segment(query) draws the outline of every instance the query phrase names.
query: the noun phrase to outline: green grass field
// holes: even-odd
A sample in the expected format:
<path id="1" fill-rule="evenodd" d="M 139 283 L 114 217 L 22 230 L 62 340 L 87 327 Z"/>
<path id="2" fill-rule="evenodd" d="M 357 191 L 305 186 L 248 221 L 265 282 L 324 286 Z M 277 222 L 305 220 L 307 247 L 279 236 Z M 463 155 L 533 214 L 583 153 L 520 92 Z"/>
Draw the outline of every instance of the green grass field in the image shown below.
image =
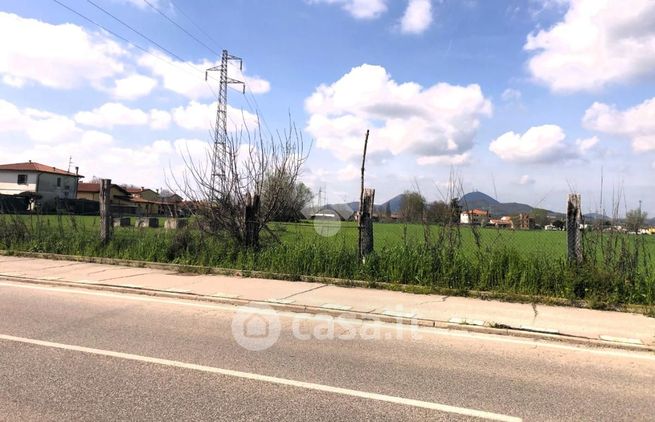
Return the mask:
<path id="1" fill-rule="evenodd" d="M 243 250 L 227 239 L 204 234 L 193 227 L 183 230 L 116 228 L 112 240 L 105 246 L 99 241 L 99 217 L 39 216 L 0 216 L 0 249 L 104 257 L 261 271 L 294 277 L 305 275 L 422 286 L 433 290 L 458 294 L 474 291 L 553 297 L 586 301 L 592 304 L 634 304 L 655 305 L 655 236 L 585 234 L 584 242 L 585 262 L 581 265 L 570 265 L 566 258 L 566 232 L 516 231 L 502 229 L 430 226 L 428 231 L 423 225 L 378 223 L 374 225 L 375 251 L 363 264 L 357 257 L 357 228 L 354 222 L 343 223 L 337 228 L 329 226 L 318 229 L 310 222 L 290 224 L 274 223 L 269 226 L 279 242 L 265 232 L 261 233 L 264 245 L 259 251 Z M 333 236 L 325 236 L 318 233 L 335 232 Z"/>
<path id="2" fill-rule="evenodd" d="M 567 241 L 565 232 L 540 230 L 526 231 L 489 228 L 477 228 L 476 230 L 480 237 L 479 241 L 482 246 L 490 246 L 500 242 L 514 245 L 522 251 L 528 253 L 540 253 L 559 258 L 566 256 Z M 330 234 L 334 231 L 331 226 L 325 229 L 310 222 L 301 223 L 273 223 L 272 227 L 283 242 L 309 241 L 314 242 L 334 242 L 339 244 L 357 242 L 358 234 L 357 224 L 353 222 L 344 222 L 338 225 L 338 232 L 330 237 L 319 233 Z M 408 243 L 425 242 L 425 227 L 420 224 L 380 223 L 374 225 L 374 239 L 376 251 L 407 242 Z M 470 227 L 461 226 L 460 230 L 462 239 L 462 247 L 473 251 L 478 249 L 473 231 Z M 429 229 L 429 237 L 438 238 L 440 227 L 433 224 Z M 650 243 L 655 251 L 655 236 Z"/>

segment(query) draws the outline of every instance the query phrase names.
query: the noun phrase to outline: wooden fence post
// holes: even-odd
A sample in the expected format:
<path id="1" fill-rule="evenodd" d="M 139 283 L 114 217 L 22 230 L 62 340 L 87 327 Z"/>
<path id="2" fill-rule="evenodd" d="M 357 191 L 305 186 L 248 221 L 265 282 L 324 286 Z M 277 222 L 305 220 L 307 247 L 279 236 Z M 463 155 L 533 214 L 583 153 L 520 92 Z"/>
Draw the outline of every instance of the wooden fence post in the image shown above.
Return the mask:
<path id="1" fill-rule="evenodd" d="M 259 245 L 259 231 L 257 226 L 259 223 L 258 217 L 260 209 L 260 196 L 256 194 L 252 196 L 248 193 L 246 198 L 245 217 L 245 243 L 246 247 L 252 247 L 257 248 Z"/>
<path id="2" fill-rule="evenodd" d="M 581 263 L 583 260 L 581 240 L 581 226 L 582 222 L 581 213 L 581 198 L 580 194 L 569 194 L 567 206 L 567 220 L 566 224 L 568 244 L 568 256 L 569 262 Z"/>
<path id="3" fill-rule="evenodd" d="M 359 260 L 362 260 L 364 256 L 363 253 L 364 249 L 363 244 L 363 232 L 364 228 L 363 223 L 363 215 L 365 210 L 364 201 L 364 197 L 365 191 L 364 187 L 365 179 L 365 163 L 366 159 L 367 147 L 369 136 L 369 130 L 367 130 L 365 136 L 361 170 L 361 184 L 360 197 L 359 210 L 357 215 L 358 223 L 358 256 Z M 371 238 L 371 246 L 372 244 L 372 230 L 370 234 Z"/>
<path id="4" fill-rule="evenodd" d="M 372 252 L 374 247 L 373 226 L 373 219 L 374 201 L 375 189 L 368 188 L 363 191 L 361 209 L 359 214 L 360 232 L 361 233 L 360 256 L 362 259 Z"/>
<path id="5" fill-rule="evenodd" d="M 111 239 L 112 219 L 110 205 L 111 179 L 101 179 L 99 200 L 100 214 L 100 236 L 102 243 L 106 243 Z"/>

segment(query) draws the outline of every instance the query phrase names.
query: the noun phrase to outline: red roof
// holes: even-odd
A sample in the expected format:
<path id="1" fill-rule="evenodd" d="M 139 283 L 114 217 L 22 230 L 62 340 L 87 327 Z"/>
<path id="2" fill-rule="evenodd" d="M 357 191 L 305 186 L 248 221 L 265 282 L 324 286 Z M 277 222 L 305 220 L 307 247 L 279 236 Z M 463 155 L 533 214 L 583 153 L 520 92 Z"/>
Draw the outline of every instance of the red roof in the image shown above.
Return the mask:
<path id="1" fill-rule="evenodd" d="M 88 183 L 80 182 L 78 184 L 78 192 L 85 193 L 100 193 L 100 183 L 96 183 L 92 182 Z M 122 187 L 112 183 L 111 187 L 117 189 L 127 196 L 129 193 Z"/>
<path id="2" fill-rule="evenodd" d="M 78 183 L 78 192 L 91 193 L 95 193 L 100 191 L 100 183 L 85 183 L 82 182 Z"/>
<path id="3" fill-rule="evenodd" d="M 487 216 L 489 215 L 489 211 L 477 209 L 472 209 L 474 210 L 470 210 L 464 211 L 465 213 L 470 215 Z"/>
<path id="4" fill-rule="evenodd" d="M 83 176 L 60 169 L 51 166 L 47 166 L 36 162 L 28 161 L 30 162 L 0 165 L 0 171 L 14 171 L 35 172 L 55 174 L 82 178 Z"/>

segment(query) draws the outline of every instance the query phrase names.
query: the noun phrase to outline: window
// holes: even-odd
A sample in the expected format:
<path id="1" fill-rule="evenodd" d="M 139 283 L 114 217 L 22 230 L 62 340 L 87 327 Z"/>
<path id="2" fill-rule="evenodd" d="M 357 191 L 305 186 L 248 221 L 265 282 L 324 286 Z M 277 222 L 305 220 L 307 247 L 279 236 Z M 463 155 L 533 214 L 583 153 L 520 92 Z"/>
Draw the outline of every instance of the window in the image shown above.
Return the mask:
<path id="1" fill-rule="evenodd" d="M 28 179 L 26 174 L 19 174 L 17 177 L 17 184 L 22 185 L 27 185 L 28 183 Z"/>
<path id="2" fill-rule="evenodd" d="M 61 187 L 61 177 L 58 177 L 57 180 L 57 187 Z"/>

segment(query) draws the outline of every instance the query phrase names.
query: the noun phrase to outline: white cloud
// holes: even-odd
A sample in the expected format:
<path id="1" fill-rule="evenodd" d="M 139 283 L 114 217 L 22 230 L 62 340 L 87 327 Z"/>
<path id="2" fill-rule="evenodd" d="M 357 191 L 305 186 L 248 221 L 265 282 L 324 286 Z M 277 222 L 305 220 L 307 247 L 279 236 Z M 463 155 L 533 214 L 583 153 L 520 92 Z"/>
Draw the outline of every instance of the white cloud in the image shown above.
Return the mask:
<path id="1" fill-rule="evenodd" d="M 508 88 L 503 91 L 503 92 L 501 96 L 502 100 L 506 102 L 512 103 L 513 102 L 520 102 L 522 97 L 522 93 L 518 89 Z"/>
<path id="2" fill-rule="evenodd" d="M 559 126 L 553 125 L 534 126 L 529 129 L 523 134 L 519 134 L 511 131 L 505 133 L 490 143 L 489 150 L 505 161 L 520 162 L 530 163 L 531 162 L 540 162 L 555 161 L 561 158 L 566 157 L 564 140 L 566 136 L 564 132 Z"/>
<path id="3" fill-rule="evenodd" d="M 338 181 L 351 181 L 356 179 L 361 176 L 361 170 L 356 166 L 352 164 L 349 164 L 345 167 L 336 171 L 337 175 L 336 177 Z"/>
<path id="4" fill-rule="evenodd" d="M 20 111 L 18 107 L 11 103 L 0 98 L 0 132 L 20 131 L 29 124 L 29 119 Z"/>
<path id="5" fill-rule="evenodd" d="M 14 132 L 23 133 L 31 140 L 41 143 L 52 143 L 75 139 L 81 132 L 76 126 L 74 121 L 65 116 L 30 108 L 21 109 L 15 105 L 7 101 L 0 99 L 0 133 L 7 132 Z"/>
<path id="6" fill-rule="evenodd" d="M 306 130 L 315 138 L 317 147 L 332 151 L 335 156 L 341 159 L 348 159 L 361 155 L 364 135 L 367 129 L 371 129 L 371 138 L 368 148 L 371 153 L 389 153 L 394 155 L 410 153 L 422 158 L 424 163 L 428 157 L 458 156 L 471 149 L 479 124 L 480 117 L 491 115 L 491 104 L 483 95 L 478 85 L 458 86 L 442 83 L 425 88 L 414 82 L 396 83 L 382 66 L 365 65 L 355 68 L 331 85 L 320 85 L 305 102 L 306 110 L 310 115 Z"/>
<path id="7" fill-rule="evenodd" d="M 41 117 L 33 116 L 29 125 L 25 130 L 28 136 L 35 141 L 43 143 L 51 143 L 75 140 L 81 132 L 73 120 L 65 116 L 57 115 L 53 115 Z"/>
<path id="8" fill-rule="evenodd" d="M 111 128 L 118 125 L 134 125 L 132 126 L 147 125 L 149 122 L 149 115 L 142 110 L 130 108 L 120 103 L 106 103 L 101 106 L 93 110 L 80 112 L 76 113 L 74 117 L 76 122 L 88 126 L 104 128 Z"/>
<path id="9" fill-rule="evenodd" d="M 143 10 L 149 9 L 150 11 L 148 4 L 143 0 L 112 0 L 113 2 L 131 5 Z M 150 3 L 154 6 L 159 8 L 163 3 L 163 1 L 161 0 L 149 0 Z"/>
<path id="10" fill-rule="evenodd" d="M 562 20 L 550 28 L 528 35 L 524 49 L 535 53 L 528 63 L 531 74 L 537 81 L 546 85 L 553 91 L 568 92 L 600 89 L 611 83 L 626 81 L 642 75 L 652 74 L 655 68 L 655 3 L 651 0 L 571 0 L 569 9 Z"/>
<path id="11" fill-rule="evenodd" d="M 431 0 L 409 0 L 408 5 L 400 22 L 400 28 L 403 33 L 418 34 L 422 33 L 429 28 L 433 20 L 432 11 L 432 5 Z"/>
<path id="12" fill-rule="evenodd" d="M 150 127 L 153 129 L 164 129 L 168 128 L 171 122 L 172 118 L 170 113 L 162 110 L 152 109 L 149 113 Z"/>
<path id="13" fill-rule="evenodd" d="M 592 136 L 594 137 L 584 139 L 580 139 L 576 140 L 576 144 L 581 154 L 587 153 L 589 151 L 595 146 L 598 144 L 599 140 L 596 136 Z"/>
<path id="14" fill-rule="evenodd" d="M 648 151 L 655 150 L 655 96 L 635 106 L 622 111 L 618 110 L 615 106 L 602 103 L 596 102 L 585 112 L 583 119 L 583 124 L 586 128 L 601 132 L 625 137 L 631 140 L 632 146 L 635 151 Z"/>
<path id="15" fill-rule="evenodd" d="M 471 162 L 471 152 L 465 152 L 465 153 L 453 155 L 432 156 L 424 157 L 419 157 L 417 160 L 417 164 L 422 165 L 447 165 L 452 166 L 465 165 Z"/>
<path id="16" fill-rule="evenodd" d="M 306 0 L 310 3 L 321 3 L 339 5 L 356 19 L 374 19 L 380 17 L 387 9 L 387 0 Z"/>
<path id="17" fill-rule="evenodd" d="M 522 175 L 519 180 L 519 184 L 522 185 L 531 185 L 535 184 L 535 180 L 531 177 L 528 175 Z"/>
<path id="18" fill-rule="evenodd" d="M 176 108 L 171 111 L 173 119 L 178 126 L 190 130 L 195 130 L 210 131 L 215 125 L 217 103 L 204 104 L 192 100 L 187 106 L 181 106 Z M 237 109 L 228 105 L 227 110 L 227 126 L 228 131 L 233 131 L 240 130 L 245 125 L 248 130 L 256 130 L 258 125 L 258 119 L 256 115 L 243 110 Z"/>
<path id="19" fill-rule="evenodd" d="M 146 96 L 156 87 L 157 83 L 155 79 L 139 74 L 134 74 L 114 81 L 115 85 L 111 92 L 113 96 L 118 99 L 133 100 Z"/>
<path id="20" fill-rule="evenodd" d="M 82 111 L 75 114 L 74 119 L 77 123 L 82 125 L 100 128 L 112 128 L 116 126 L 144 126 L 148 125 L 151 129 L 160 130 L 168 128 L 172 119 L 171 114 L 165 110 L 153 109 L 146 111 L 136 108 L 130 108 L 121 103 L 110 102 L 90 111 Z"/>
<path id="21" fill-rule="evenodd" d="M 81 86 L 88 83 L 95 87 L 99 87 L 103 81 L 123 72 L 124 66 L 120 59 L 128 53 L 116 43 L 97 33 L 92 33 L 74 24 L 53 25 L 38 20 L 23 18 L 14 14 L 0 12 L 0 37 L 3 41 L 0 45 L 0 74 L 4 83 L 16 87 L 20 87 L 27 83 L 40 84 L 51 88 L 66 89 Z"/>
<path id="22" fill-rule="evenodd" d="M 144 54 L 138 60 L 138 64 L 150 70 L 153 75 L 161 78 L 164 88 L 190 99 L 195 100 L 214 97 L 218 84 L 218 76 L 216 72 L 209 72 L 207 81 L 205 81 L 205 70 L 220 65 L 218 61 L 203 60 L 199 62 L 181 62 L 173 59 L 159 52 L 153 52 L 150 54 Z M 270 83 L 261 77 L 246 75 L 235 66 L 228 66 L 228 77 L 247 82 L 252 93 L 259 94 L 270 91 Z"/>

